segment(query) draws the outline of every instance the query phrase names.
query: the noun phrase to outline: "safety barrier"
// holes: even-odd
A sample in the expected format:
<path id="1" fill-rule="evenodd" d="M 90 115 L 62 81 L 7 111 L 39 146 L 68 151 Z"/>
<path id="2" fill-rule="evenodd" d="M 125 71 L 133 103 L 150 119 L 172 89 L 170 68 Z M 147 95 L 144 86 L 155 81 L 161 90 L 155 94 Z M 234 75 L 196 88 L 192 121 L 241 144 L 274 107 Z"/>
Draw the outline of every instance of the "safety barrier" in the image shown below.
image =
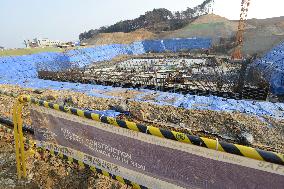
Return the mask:
<path id="1" fill-rule="evenodd" d="M 30 102 L 37 105 L 63 112 L 75 115 L 81 117 L 112 125 L 135 131 L 140 132 L 159 137 L 195 145 L 204 147 L 216 150 L 216 146 L 219 152 L 220 151 L 242 156 L 258 160 L 265 161 L 277 164 L 284 165 L 284 156 L 278 153 L 270 152 L 241 145 L 228 143 L 223 141 L 217 142 L 216 140 L 203 137 L 200 137 L 174 131 L 171 131 L 151 126 L 147 126 L 143 125 L 110 117 L 101 116 L 98 114 L 91 113 L 87 111 L 79 110 L 81 109 L 72 108 L 36 99 L 29 96 L 22 96 L 18 100 L 23 103 Z M 218 142 L 220 144 L 217 146 Z"/>
<path id="2" fill-rule="evenodd" d="M 42 147 L 38 147 L 37 150 L 39 151 L 43 150 L 49 153 L 53 156 L 56 156 L 71 163 L 73 163 L 80 166 L 86 168 L 84 169 L 89 169 L 92 171 L 103 175 L 109 177 L 122 183 L 130 186 L 136 189 L 147 189 L 147 188 L 141 185 L 139 185 L 124 178 L 110 173 L 101 169 L 99 169 L 93 166 L 89 166 L 88 164 L 84 163 L 64 154 L 56 152 L 52 150 L 48 150 L 48 149 Z M 26 143 L 29 148 L 33 148 L 36 147 L 36 141 L 32 140 L 33 139 L 25 138 L 24 136 L 25 145 Z M 0 129 L 9 134 L 14 134 L 13 130 L 4 126 L 0 124 Z"/>
<path id="3" fill-rule="evenodd" d="M 216 140 L 203 137 L 200 137 L 163 129 L 150 126 L 146 126 L 132 122 L 117 119 L 110 117 L 101 116 L 98 114 L 90 113 L 87 111 L 83 111 L 75 108 L 71 108 L 40 100 L 33 98 L 29 96 L 21 96 L 19 99 L 21 103 L 30 102 L 37 105 L 42 106 L 71 114 L 101 122 L 140 132 L 141 132 L 156 136 L 169 139 L 200 146 L 212 149 L 216 149 Z M 284 165 L 284 156 L 281 154 L 266 151 L 245 146 L 223 142 L 220 141 L 220 146 L 218 150 L 222 151 L 255 159 L 283 165 Z M 0 94 L 6 95 L 12 97 L 17 97 L 18 94 L 8 92 L 0 90 Z"/>
<path id="4" fill-rule="evenodd" d="M 17 162 L 17 169 L 20 177 L 22 176 L 26 176 L 25 157 L 25 153 L 23 148 L 24 142 L 23 144 L 24 139 L 21 131 L 22 125 L 21 114 L 22 108 L 25 103 L 29 103 L 34 104 L 38 106 L 78 116 L 79 117 L 85 118 L 99 122 L 134 131 L 146 134 L 181 142 L 183 143 L 190 144 L 207 148 L 222 152 L 225 152 L 254 159 L 257 160 L 264 161 L 280 165 L 284 165 L 284 156 L 281 154 L 261 150 L 236 144 L 232 144 L 220 141 L 207 138 L 194 136 L 186 134 L 145 125 L 139 124 L 132 122 L 117 119 L 110 117 L 100 116 L 99 114 L 95 114 L 88 111 L 83 111 L 79 109 L 62 106 L 52 103 L 36 99 L 29 96 L 20 96 L 17 101 L 14 107 L 14 114 L 13 119 L 15 124 L 14 131 L 16 152 Z M 77 163 L 89 168 L 110 177 L 122 182 L 126 184 L 129 184 L 136 188 L 143 188 L 143 186 L 133 183 L 128 180 L 123 178 L 94 167 L 91 167 L 87 164 L 79 161 L 73 158 L 58 152 L 51 151 L 51 154 L 59 155 L 59 156 L 69 160 L 69 161 Z M 4 94 L 11 96 L 15 97 L 15 94 L 9 93 Z"/>

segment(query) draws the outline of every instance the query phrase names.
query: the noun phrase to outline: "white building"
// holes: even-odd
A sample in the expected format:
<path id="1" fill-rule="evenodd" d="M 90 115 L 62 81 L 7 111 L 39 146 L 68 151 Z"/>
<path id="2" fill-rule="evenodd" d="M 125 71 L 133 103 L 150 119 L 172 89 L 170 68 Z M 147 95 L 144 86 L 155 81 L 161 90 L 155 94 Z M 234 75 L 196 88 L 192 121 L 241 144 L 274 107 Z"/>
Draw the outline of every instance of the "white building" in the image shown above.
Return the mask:
<path id="1" fill-rule="evenodd" d="M 59 45 L 63 44 L 63 42 L 56 40 L 50 40 L 47 38 L 36 38 L 32 40 L 24 40 L 24 43 L 27 48 L 44 47 L 57 47 Z"/>

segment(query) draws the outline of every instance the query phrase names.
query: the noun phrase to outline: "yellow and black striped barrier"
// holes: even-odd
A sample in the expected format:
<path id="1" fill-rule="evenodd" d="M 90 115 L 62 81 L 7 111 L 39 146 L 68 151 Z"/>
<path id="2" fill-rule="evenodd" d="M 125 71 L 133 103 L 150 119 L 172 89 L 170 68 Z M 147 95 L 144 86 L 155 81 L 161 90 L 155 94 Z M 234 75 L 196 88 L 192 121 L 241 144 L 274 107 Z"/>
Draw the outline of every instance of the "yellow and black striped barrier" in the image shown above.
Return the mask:
<path id="1" fill-rule="evenodd" d="M 47 151 L 49 153 L 54 156 L 57 156 L 63 159 L 69 161 L 67 162 L 73 163 L 85 168 L 85 169 L 89 169 L 94 172 L 98 173 L 111 178 L 136 189 L 147 189 L 147 187 L 137 184 L 126 179 L 120 176 L 115 175 L 105 171 L 89 165 L 84 163 L 84 162 L 79 161 L 74 158 L 61 153 L 50 150 L 47 149 L 42 147 L 38 147 L 37 149 L 38 151 L 43 150 Z M 24 138 L 25 143 L 31 148 L 36 147 L 36 142 L 30 139 L 26 138 Z M 14 134 L 13 130 L 0 124 L 0 129 L 1 129 L 5 132 L 10 134 Z"/>
<path id="2" fill-rule="evenodd" d="M 89 165 L 77 160 L 72 157 L 67 156 L 64 154 L 53 151 L 54 150 L 42 149 L 47 151 L 52 155 L 54 155 L 59 157 L 63 159 L 68 161 L 69 162 L 74 163 L 78 165 L 87 169 L 90 169 L 91 171 L 99 173 L 105 176 L 109 177 L 122 183 L 132 187 L 136 189 L 147 189 L 147 187 L 137 184 L 126 179 L 120 176 L 115 175 L 105 171 Z"/>
<path id="3" fill-rule="evenodd" d="M 171 131 L 151 126 L 147 126 L 128 121 L 118 119 L 111 117 L 102 116 L 98 114 L 91 113 L 90 111 L 84 111 L 79 109 L 63 106 L 56 104 L 36 99 L 29 96 L 19 96 L 19 101 L 23 103 L 27 102 L 48 108 L 71 114 L 104 123 L 109 124 L 127 129 L 152 135 L 168 139 L 190 144 L 195 145 L 233 154 L 242 156 L 254 159 L 273 163 L 277 164 L 284 165 L 284 155 L 274 152 L 270 152 L 241 145 L 228 143 L 207 138 L 190 135 L 174 131 Z"/>

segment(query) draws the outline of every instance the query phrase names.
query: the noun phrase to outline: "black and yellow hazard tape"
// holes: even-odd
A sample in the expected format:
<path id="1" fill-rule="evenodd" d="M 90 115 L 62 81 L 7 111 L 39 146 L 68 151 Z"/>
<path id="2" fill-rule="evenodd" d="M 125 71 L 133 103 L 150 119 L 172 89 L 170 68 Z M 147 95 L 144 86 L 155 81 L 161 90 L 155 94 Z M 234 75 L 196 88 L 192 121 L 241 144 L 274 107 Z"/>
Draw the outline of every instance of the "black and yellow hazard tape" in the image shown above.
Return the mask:
<path id="1" fill-rule="evenodd" d="M 89 169 L 92 171 L 103 175 L 109 177 L 122 183 L 132 187 L 136 189 L 147 189 L 147 187 L 137 184 L 126 179 L 120 176 L 115 175 L 108 172 L 95 167 L 96 166 L 91 166 L 81 161 L 79 161 L 69 156 L 67 156 L 64 154 L 50 150 L 40 147 L 42 149 L 48 151 L 51 155 L 60 157 L 61 158 L 68 161 L 68 162 L 77 164 L 78 165 L 87 169 Z"/>
<path id="2" fill-rule="evenodd" d="M 273 163 L 277 164 L 284 165 L 284 155 L 279 153 L 271 152 L 258 149 L 241 145 L 228 143 L 223 141 L 217 142 L 216 140 L 202 137 L 195 136 L 173 131 L 166 130 L 164 129 L 135 123 L 123 120 L 116 119 L 111 117 L 107 117 L 92 113 L 89 111 L 84 111 L 79 109 L 62 106 L 52 103 L 36 99 L 29 96 L 22 96 L 18 99 L 22 102 L 30 102 L 37 105 L 42 106 L 78 116 L 109 124 L 139 132 L 145 133 L 156 136 L 182 142 L 204 147 L 211 149 L 216 149 L 220 151 L 242 156 L 254 159 Z M 0 90 L 0 94 L 12 97 L 18 97 L 18 94 L 6 92 L 7 91 Z"/>
<path id="3" fill-rule="evenodd" d="M 58 152 L 41 147 L 37 147 L 36 144 L 37 143 L 33 140 L 28 138 L 24 138 L 25 142 L 29 148 L 33 148 L 36 147 L 38 151 L 40 151 L 44 150 L 51 154 L 51 155 L 60 157 L 61 158 L 68 161 L 69 163 L 73 163 L 78 165 L 78 166 L 86 168 L 84 169 L 89 169 L 92 171 L 103 175 L 109 177 L 122 183 L 132 187 L 136 189 L 147 189 L 147 187 L 137 184 L 124 178 L 120 176 L 115 175 L 108 172 L 87 164 L 74 158 Z M 13 134 L 13 130 L 0 124 L 0 129 L 9 134 Z"/>
<path id="4" fill-rule="evenodd" d="M 128 121 L 118 119 L 111 117 L 107 117 L 92 113 L 89 111 L 84 111 L 79 109 L 63 106 L 56 104 L 36 99 L 29 96 L 22 96 L 18 99 L 22 102 L 30 102 L 37 105 L 67 113 L 75 115 L 81 117 L 116 126 L 127 129 L 152 135 L 159 137 L 177 141 L 216 150 L 254 159 L 273 163 L 277 164 L 284 165 L 284 155 L 279 153 L 271 152 L 266 151 L 246 146 L 219 141 L 219 142 L 213 139 L 202 137 L 195 136 L 187 134 L 174 131 L 167 130 L 151 126 L 147 126 Z"/>

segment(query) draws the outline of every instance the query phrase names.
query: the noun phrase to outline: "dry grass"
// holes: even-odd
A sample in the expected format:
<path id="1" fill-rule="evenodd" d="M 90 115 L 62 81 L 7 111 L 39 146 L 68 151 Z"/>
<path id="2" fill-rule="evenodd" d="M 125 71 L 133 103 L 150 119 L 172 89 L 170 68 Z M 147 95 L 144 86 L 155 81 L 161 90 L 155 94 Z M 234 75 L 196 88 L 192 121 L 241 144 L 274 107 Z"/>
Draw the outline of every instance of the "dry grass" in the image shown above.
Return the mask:
<path id="1" fill-rule="evenodd" d="M 46 48 L 26 48 L 16 49 L 12 49 L 0 51 L 0 56 L 16 56 L 25 55 L 34 54 L 42 52 L 61 52 L 65 50 L 63 49 L 52 47 L 48 47 Z"/>

